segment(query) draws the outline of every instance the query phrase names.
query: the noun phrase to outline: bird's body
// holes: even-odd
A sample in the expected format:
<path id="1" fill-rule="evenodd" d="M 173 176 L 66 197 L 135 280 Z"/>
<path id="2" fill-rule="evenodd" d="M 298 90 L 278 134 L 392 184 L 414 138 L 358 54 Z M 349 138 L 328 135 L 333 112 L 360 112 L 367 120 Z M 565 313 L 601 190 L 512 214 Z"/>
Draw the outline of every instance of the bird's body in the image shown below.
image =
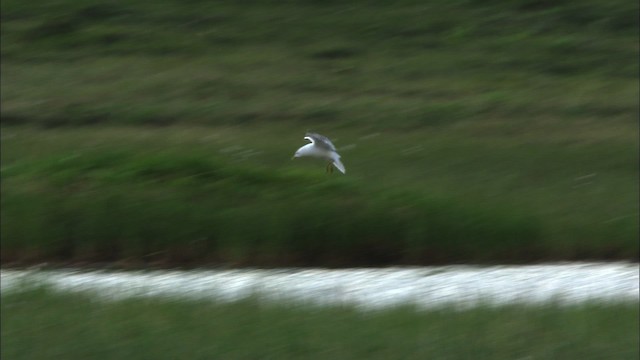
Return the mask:
<path id="1" fill-rule="evenodd" d="M 325 136 L 315 133 L 307 133 L 303 139 L 310 141 L 310 143 L 305 145 L 298 149 L 294 155 L 294 158 L 307 156 L 320 158 L 330 161 L 327 170 L 333 169 L 329 166 L 334 166 L 345 175 L 346 171 L 340 160 L 340 156 L 337 152 L 335 147 L 331 141 Z"/>

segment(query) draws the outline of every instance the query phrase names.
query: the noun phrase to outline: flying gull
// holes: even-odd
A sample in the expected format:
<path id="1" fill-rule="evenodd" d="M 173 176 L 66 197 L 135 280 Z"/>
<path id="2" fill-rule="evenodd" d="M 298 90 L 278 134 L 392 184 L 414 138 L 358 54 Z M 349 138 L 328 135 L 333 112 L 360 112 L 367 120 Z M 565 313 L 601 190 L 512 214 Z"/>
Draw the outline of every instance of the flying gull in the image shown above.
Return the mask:
<path id="1" fill-rule="evenodd" d="M 329 161 L 326 170 L 332 173 L 334 166 L 345 175 L 346 171 L 340 160 L 340 156 L 337 152 L 335 147 L 331 141 L 325 136 L 315 133 L 306 133 L 304 139 L 311 142 L 299 148 L 294 154 L 293 158 L 308 156 L 321 158 Z"/>

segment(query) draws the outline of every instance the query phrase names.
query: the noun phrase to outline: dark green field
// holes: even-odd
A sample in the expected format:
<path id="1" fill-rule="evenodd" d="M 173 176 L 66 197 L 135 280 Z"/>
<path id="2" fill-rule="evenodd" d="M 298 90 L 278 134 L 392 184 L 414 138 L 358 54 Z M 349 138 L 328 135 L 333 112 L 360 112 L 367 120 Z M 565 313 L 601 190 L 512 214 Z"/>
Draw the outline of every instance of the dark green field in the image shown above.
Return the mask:
<path id="1" fill-rule="evenodd" d="M 133 299 L 114 302 L 102 302 L 89 296 L 74 294 L 59 294 L 43 289 L 2 295 L 2 359 L 66 359 L 257 359 L 428 359 L 638 359 L 638 303 L 588 304 L 565 307 L 555 305 L 533 306 L 515 305 L 457 310 L 451 307 L 421 311 L 410 306 L 364 313 L 348 307 L 318 308 L 307 305 L 260 303 L 252 299 L 230 304 L 219 304 L 203 301 Z"/>
<path id="2" fill-rule="evenodd" d="M 409 1 L 393 2 L 248 1 L 244 2 L 170 1 L 4 1 L 1 6 L 2 194 L 2 264 L 119 262 L 124 265 L 313 265 L 338 266 L 472 262 L 638 259 L 638 2 L 628 1 Z M 306 159 L 289 160 L 308 129 L 331 136 L 343 157 L 348 174 L 325 175 L 324 163 Z"/>

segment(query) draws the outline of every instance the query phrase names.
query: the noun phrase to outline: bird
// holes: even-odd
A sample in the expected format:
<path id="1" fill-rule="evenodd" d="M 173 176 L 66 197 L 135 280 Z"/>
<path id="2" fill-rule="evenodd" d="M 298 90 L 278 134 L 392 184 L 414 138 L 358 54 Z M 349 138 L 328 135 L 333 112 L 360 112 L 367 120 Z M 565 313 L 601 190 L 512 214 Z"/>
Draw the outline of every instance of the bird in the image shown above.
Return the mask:
<path id="1" fill-rule="evenodd" d="M 326 168 L 326 172 L 333 173 L 333 167 L 335 166 L 338 170 L 344 174 L 346 174 L 346 169 L 340 160 L 341 156 L 337 152 L 335 147 L 331 141 L 325 136 L 315 133 L 307 132 L 305 135 L 304 140 L 308 140 L 310 143 L 303 146 L 298 149 L 293 156 L 292 159 L 306 156 L 321 158 L 329 162 Z"/>

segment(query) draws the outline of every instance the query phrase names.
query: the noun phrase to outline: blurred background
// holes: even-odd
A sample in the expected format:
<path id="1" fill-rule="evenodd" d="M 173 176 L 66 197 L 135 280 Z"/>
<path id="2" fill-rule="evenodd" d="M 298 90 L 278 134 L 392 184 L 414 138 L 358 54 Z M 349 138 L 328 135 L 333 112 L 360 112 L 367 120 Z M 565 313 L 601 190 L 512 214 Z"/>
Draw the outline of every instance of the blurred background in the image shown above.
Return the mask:
<path id="1" fill-rule="evenodd" d="M 366 265 L 588 259 L 638 259 L 638 4 L 630 1 L 454 1 L 353 3 L 301 1 L 94 2 L 6 0 L 2 5 L 2 262 L 66 261 L 201 264 L 212 262 L 270 265 Z M 290 158 L 309 129 L 332 138 L 349 173 L 326 176 L 323 161 Z"/>
<path id="2" fill-rule="evenodd" d="M 1 193 L 1 257 L 2 267 L 41 264 L 82 266 L 108 263 L 123 268 L 226 266 L 292 267 L 301 266 L 343 267 L 404 265 L 537 263 L 553 261 L 638 260 L 638 109 L 638 2 L 625 0 L 489 1 L 464 0 L 400 1 L 227 1 L 3 0 L 1 6 Z M 346 167 L 347 174 L 325 174 L 325 162 L 306 158 L 290 160 L 308 130 L 331 137 Z"/>

